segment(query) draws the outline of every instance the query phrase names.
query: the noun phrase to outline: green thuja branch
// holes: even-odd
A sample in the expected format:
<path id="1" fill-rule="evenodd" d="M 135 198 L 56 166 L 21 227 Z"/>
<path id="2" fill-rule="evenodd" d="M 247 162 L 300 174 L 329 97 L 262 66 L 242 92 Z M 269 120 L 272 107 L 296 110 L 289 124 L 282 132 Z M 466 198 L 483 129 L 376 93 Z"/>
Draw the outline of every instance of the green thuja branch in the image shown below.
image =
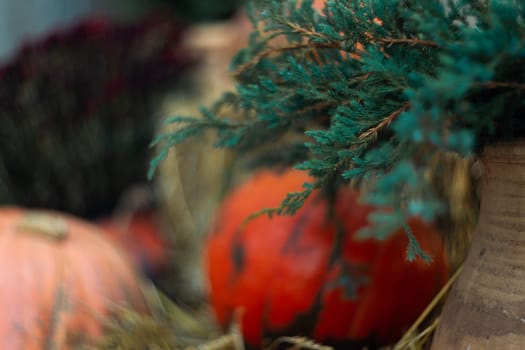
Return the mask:
<path id="1" fill-rule="evenodd" d="M 461 0 L 457 1 L 419 0 L 328 0 L 321 13 L 312 9 L 312 1 L 259 1 L 250 3 L 249 11 L 254 27 L 248 46 L 240 51 L 231 63 L 232 74 L 237 80 L 236 91 L 219 100 L 213 108 L 203 111 L 203 118 L 175 118 L 170 120 L 181 127 L 174 132 L 157 138 L 161 153 L 152 162 L 153 169 L 171 147 L 207 129 L 217 131 L 217 146 L 233 149 L 241 153 L 266 148 L 279 140 L 279 149 L 260 156 L 261 163 L 284 162 L 309 172 L 315 179 L 300 192 L 289 194 L 279 208 L 266 209 L 266 214 L 294 214 L 313 190 L 339 180 L 367 183 L 366 200 L 375 206 L 397 208 L 389 212 L 376 212 L 369 217 L 374 227 L 362 233 L 381 238 L 404 225 L 413 214 L 431 221 L 444 209 L 424 175 L 435 155 L 441 152 L 453 152 L 468 156 L 477 153 L 485 144 L 525 136 L 525 124 L 520 121 L 525 109 L 525 32 L 525 5 L 519 0 Z M 408 230 L 410 258 L 425 255 Z M 239 113 L 236 117 L 220 114 L 220 106 L 233 105 Z"/>

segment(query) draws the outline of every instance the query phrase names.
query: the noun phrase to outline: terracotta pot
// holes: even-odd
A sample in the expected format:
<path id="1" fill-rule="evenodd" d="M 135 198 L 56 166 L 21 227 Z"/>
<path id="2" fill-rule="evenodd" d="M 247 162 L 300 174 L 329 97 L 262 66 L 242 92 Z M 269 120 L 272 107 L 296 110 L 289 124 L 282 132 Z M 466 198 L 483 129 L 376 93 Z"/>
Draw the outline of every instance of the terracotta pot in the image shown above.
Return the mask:
<path id="1" fill-rule="evenodd" d="M 515 142 L 487 147 L 482 157 L 481 204 L 478 226 L 474 235 L 472 246 L 466 261 L 461 275 L 452 290 L 445 304 L 440 323 L 431 350 L 468 349 L 474 350 L 489 349 L 525 349 L 525 140 Z"/>

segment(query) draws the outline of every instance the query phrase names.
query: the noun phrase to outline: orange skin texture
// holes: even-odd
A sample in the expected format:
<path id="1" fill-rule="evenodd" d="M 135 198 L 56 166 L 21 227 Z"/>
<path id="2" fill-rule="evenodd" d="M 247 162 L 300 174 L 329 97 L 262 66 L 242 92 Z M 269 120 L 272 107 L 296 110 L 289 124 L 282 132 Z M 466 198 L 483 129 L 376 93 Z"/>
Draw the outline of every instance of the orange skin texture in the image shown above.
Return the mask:
<path id="1" fill-rule="evenodd" d="M 322 342 L 350 342 L 368 339 L 379 345 L 390 343 L 398 339 L 423 310 L 448 279 L 448 271 L 442 241 L 436 229 L 416 218 L 410 220 L 409 224 L 424 250 L 433 256 L 433 262 L 428 264 L 420 260 L 411 263 L 406 260 L 407 237 L 402 230 L 383 240 L 356 238 L 356 231 L 369 225 L 367 217 L 374 207 L 358 203 L 359 194 L 347 188 L 340 188 L 335 201 L 333 215 L 329 216 L 327 200 L 318 193 L 313 194 L 295 216 L 261 216 L 241 226 L 247 216 L 261 209 L 278 206 L 286 193 L 300 191 L 303 183 L 311 180 L 304 172 L 289 170 L 282 174 L 266 170 L 258 173 L 233 191 L 224 201 L 218 213 L 217 220 L 205 244 L 205 265 L 207 272 L 210 301 L 218 321 L 224 328 L 233 321 L 235 309 L 240 311 L 240 325 L 247 344 L 257 348 L 267 336 L 303 334 Z M 291 326 L 295 321 L 313 319 L 311 326 Z M 351 282 L 346 285 L 342 282 L 345 276 Z M 341 243 L 336 245 L 337 231 Z M 350 273 L 342 273 L 346 268 Z"/>
<path id="2" fill-rule="evenodd" d="M 163 272 L 168 266 L 170 245 L 158 219 L 156 213 L 152 210 L 145 210 L 137 212 L 121 214 L 116 216 L 102 219 L 97 221 L 97 225 L 105 232 L 107 236 L 121 246 L 130 257 L 136 266 L 144 272 L 154 275 Z"/>
<path id="3" fill-rule="evenodd" d="M 324 2 L 325 4 L 326 0 L 314 0 L 313 4 L 312 5 L 313 8 L 317 10 L 322 10 L 323 6 L 324 8 Z"/>
<path id="4" fill-rule="evenodd" d="M 0 322 L 0 349 L 12 349 L 37 350 L 50 348 L 63 349 L 76 349 L 85 342 L 90 342 L 103 334 L 102 321 L 112 313 L 111 308 L 117 303 L 126 305 L 142 313 L 147 313 L 147 309 L 140 285 L 140 278 L 123 252 L 100 234 L 95 226 L 74 217 L 61 213 L 48 211 L 49 215 L 62 217 L 66 222 L 68 229 L 67 237 L 62 240 L 57 240 L 38 233 L 21 231 L 19 224 L 27 213 L 25 209 L 10 207 L 0 208 L 0 276 L 0 308 L 2 312 L 2 322 Z"/>

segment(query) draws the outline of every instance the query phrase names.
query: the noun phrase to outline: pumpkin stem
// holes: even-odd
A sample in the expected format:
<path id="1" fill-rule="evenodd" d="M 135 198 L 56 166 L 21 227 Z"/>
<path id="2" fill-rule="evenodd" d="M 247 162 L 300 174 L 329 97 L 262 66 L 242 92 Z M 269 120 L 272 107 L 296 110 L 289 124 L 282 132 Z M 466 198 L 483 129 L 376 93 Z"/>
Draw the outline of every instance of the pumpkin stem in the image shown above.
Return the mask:
<path id="1" fill-rule="evenodd" d="M 68 227 L 66 221 L 61 217 L 53 215 L 49 213 L 38 211 L 30 211 L 29 213 L 25 214 L 21 220 L 17 225 L 17 232 L 35 233 L 56 240 L 61 240 L 67 237 L 68 231 Z"/>

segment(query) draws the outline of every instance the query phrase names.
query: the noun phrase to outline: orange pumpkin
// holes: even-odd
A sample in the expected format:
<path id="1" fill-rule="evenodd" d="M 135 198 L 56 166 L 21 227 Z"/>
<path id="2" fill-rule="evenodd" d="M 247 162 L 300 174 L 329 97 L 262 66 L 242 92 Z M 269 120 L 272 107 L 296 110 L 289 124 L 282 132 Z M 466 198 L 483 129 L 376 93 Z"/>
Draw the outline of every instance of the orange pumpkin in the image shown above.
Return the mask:
<path id="1" fill-rule="evenodd" d="M 140 279 L 123 253 L 102 236 L 96 227 L 72 216 L 52 211 L 30 211 L 14 207 L 0 208 L 0 307 L 2 314 L 0 325 L 0 349 L 76 349 L 82 344 L 88 343 L 103 333 L 102 322 L 110 313 L 116 303 L 129 306 L 140 312 L 148 312 L 141 290 Z"/>
<path id="2" fill-rule="evenodd" d="M 241 329 L 248 345 L 259 347 L 263 338 L 273 338 L 280 335 L 306 335 L 328 344 L 344 344 L 345 349 L 382 345 L 395 341 L 412 323 L 446 281 L 448 274 L 441 238 L 435 228 L 416 218 L 410 220 L 409 224 L 423 249 L 434 257 L 433 263 L 428 264 L 420 260 L 411 263 L 406 260 L 407 237 L 401 230 L 383 241 L 358 238 L 355 232 L 369 225 L 367 216 L 375 208 L 358 203 L 358 193 L 346 188 L 339 189 L 332 208 L 322 193 L 314 193 L 295 216 L 259 217 L 241 226 L 247 216 L 263 208 L 278 206 L 286 193 L 302 190 L 301 185 L 311 179 L 303 172 L 290 170 L 282 174 L 264 170 L 239 187 L 225 199 L 205 247 L 205 259 L 211 303 L 220 324 L 226 327 L 232 320 L 235 310 L 239 310 Z"/>

